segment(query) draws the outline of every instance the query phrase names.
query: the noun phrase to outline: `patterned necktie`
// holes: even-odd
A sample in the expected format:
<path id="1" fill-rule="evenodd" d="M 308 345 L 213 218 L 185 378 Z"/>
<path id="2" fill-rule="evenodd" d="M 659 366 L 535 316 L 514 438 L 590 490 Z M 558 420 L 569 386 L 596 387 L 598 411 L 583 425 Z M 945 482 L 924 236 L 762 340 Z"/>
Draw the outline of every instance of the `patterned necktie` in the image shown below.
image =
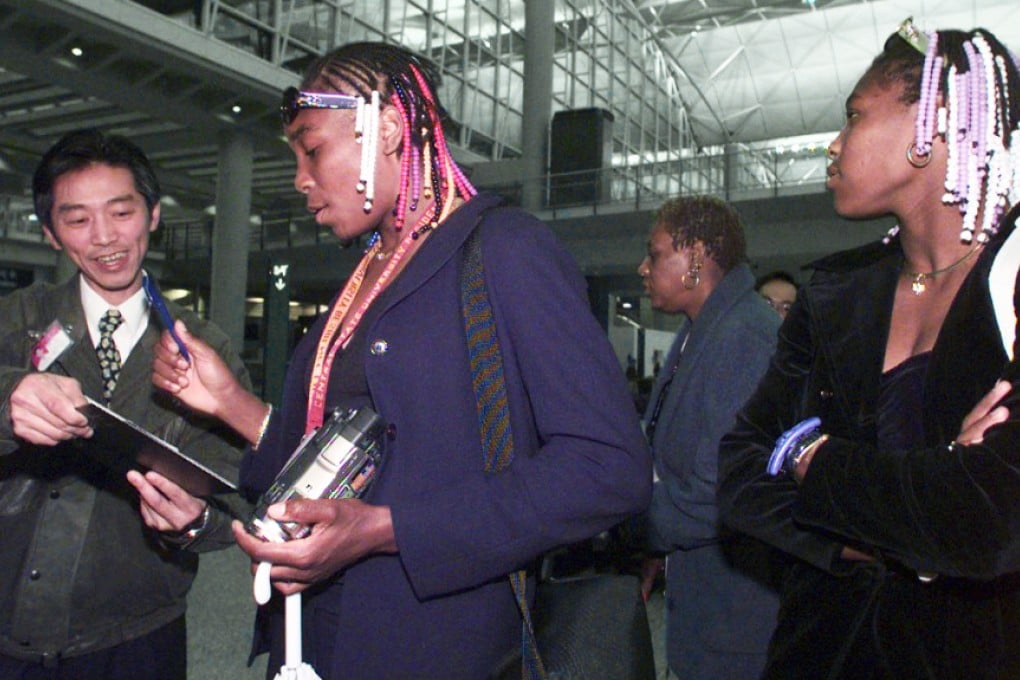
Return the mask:
<path id="1" fill-rule="evenodd" d="M 121 367 L 121 356 L 112 338 L 114 331 L 123 323 L 123 317 L 117 309 L 109 309 L 102 317 L 99 322 L 100 338 L 96 351 L 100 364 L 104 400 L 109 403 L 118 378 Z"/>

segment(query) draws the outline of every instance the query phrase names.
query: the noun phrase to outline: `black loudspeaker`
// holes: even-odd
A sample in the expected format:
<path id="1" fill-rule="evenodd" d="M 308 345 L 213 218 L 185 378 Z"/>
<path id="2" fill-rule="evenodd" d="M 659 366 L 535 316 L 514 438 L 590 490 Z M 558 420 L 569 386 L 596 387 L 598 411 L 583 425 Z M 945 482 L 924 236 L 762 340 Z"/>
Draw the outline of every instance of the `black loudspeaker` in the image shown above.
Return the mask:
<path id="1" fill-rule="evenodd" d="M 595 203 L 609 200 L 611 195 L 612 126 L 614 118 L 610 111 L 598 108 L 557 111 L 553 116 L 551 126 L 550 157 L 550 206 L 563 206 Z"/>

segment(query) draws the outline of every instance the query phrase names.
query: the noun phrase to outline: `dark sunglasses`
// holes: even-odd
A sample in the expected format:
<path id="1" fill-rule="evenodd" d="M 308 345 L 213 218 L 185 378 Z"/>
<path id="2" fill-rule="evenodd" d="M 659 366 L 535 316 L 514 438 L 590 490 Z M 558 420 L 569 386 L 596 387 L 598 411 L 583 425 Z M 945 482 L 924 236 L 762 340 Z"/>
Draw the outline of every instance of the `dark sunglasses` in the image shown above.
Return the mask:
<path id="1" fill-rule="evenodd" d="M 295 87 L 289 87 L 284 91 L 280 111 L 284 125 L 290 125 L 302 109 L 355 109 L 358 105 L 359 98 L 354 96 L 331 93 L 322 93 L 303 91 L 299 90 Z"/>

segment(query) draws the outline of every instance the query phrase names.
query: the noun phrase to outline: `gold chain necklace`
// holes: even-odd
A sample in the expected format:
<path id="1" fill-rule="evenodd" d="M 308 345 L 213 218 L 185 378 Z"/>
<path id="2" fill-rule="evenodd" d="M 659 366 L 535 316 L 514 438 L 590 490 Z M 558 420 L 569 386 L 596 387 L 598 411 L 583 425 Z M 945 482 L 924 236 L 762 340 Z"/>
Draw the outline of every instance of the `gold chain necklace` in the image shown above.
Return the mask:
<path id="1" fill-rule="evenodd" d="M 932 279 L 938 276 L 952 271 L 964 264 L 976 251 L 982 247 L 983 243 L 978 243 L 970 250 L 958 260 L 943 268 L 934 270 L 930 272 L 917 272 L 906 269 L 903 270 L 902 275 L 911 279 L 911 289 L 914 295 L 918 296 L 925 292 L 926 288 L 925 280 Z"/>

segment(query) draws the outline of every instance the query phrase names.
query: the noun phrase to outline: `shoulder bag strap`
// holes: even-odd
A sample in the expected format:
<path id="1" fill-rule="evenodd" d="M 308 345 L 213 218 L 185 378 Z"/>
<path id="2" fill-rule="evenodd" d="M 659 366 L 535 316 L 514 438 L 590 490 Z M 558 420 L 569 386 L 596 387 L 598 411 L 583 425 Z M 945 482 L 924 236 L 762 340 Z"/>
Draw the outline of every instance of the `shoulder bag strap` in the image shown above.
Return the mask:
<path id="1" fill-rule="evenodd" d="M 484 471 L 493 474 L 505 470 L 512 462 L 514 450 L 502 356 L 496 332 L 495 320 L 485 284 L 482 262 L 480 225 L 487 213 L 483 212 L 465 243 L 460 271 L 461 307 L 469 353 L 473 387 L 475 393 L 484 457 Z M 522 680 L 544 680 L 547 676 L 538 651 L 526 595 L 527 575 L 523 569 L 510 574 L 509 578 L 522 618 Z"/>

